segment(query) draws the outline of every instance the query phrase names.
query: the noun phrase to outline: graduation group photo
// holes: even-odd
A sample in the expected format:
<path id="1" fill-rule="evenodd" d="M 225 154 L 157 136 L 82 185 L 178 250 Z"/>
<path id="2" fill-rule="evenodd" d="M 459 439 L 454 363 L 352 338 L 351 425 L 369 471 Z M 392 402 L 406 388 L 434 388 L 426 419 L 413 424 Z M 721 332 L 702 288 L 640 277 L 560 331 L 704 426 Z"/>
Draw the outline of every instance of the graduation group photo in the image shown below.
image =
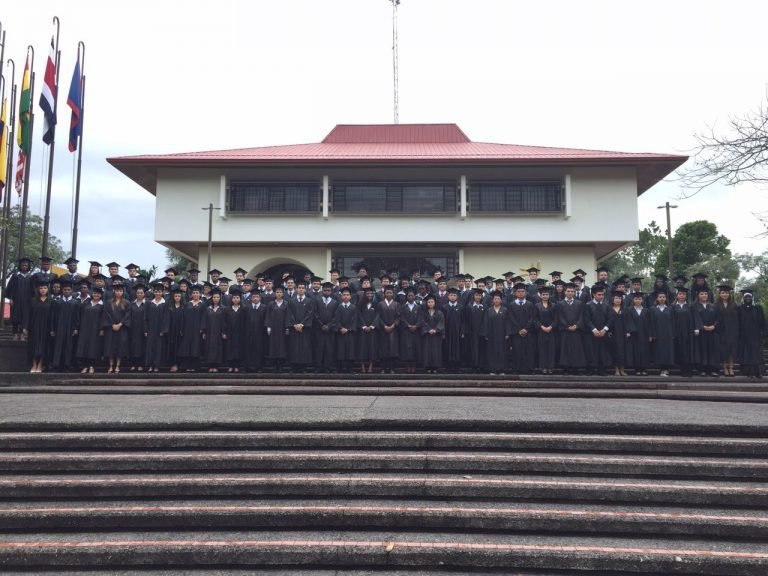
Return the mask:
<path id="1" fill-rule="evenodd" d="M 310 272 L 295 278 L 288 270 L 271 277 L 259 272 L 251 279 L 244 268 L 234 269 L 231 279 L 215 268 L 204 279 L 198 269 L 166 269 L 162 278 L 143 278 L 136 264 L 90 262 L 88 275 L 78 273 L 79 260 L 66 259 L 67 273 L 55 275 L 50 257 L 42 257 L 33 270 L 31 258 L 22 257 L 6 288 L 14 339 L 26 341 L 30 372 L 163 372 L 422 373 L 472 373 L 498 376 L 540 374 L 637 376 L 662 375 L 762 378 L 765 317 L 752 289 L 741 289 L 737 295 L 729 284 L 709 285 L 706 273 L 646 279 L 621 275 L 612 279 L 608 268 L 598 267 L 591 282 L 586 271 L 540 273 L 538 268 L 477 278 L 469 274 L 443 275 L 442 270 L 373 271 L 364 261 L 355 264 L 356 277 L 348 278 L 335 267 L 322 277 Z"/>

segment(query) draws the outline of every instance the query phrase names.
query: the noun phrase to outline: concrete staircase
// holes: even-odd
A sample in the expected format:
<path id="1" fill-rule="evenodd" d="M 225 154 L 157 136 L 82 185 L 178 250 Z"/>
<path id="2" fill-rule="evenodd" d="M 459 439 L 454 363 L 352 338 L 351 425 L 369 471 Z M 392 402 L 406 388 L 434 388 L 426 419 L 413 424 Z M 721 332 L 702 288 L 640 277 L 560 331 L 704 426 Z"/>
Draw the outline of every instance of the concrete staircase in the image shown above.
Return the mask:
<path id="1" fill-rule="evenodd" d="M 642 382 L 549 381 L 486 379 L 255 379 L 246 377 L 206 379 L 128 377 L 117 379 L 25 375 L 17 379 L 2 378 L 0 402 L 14 402 L 24 388 L 45 403 L 70 393 L 75 400 L 95 393 L 118 405 L 130 396 L 152 402 L 173 393 L 180 403 L 193 392 L 240 401 L 247 393 L 256 399 L 312 393 L 319 409 L 343 395 L 428 394 L 434 400 L 451 393 L 496 396 L 513 390 L 549 402 L 542 390 L 556 390 L 560 398 L 590 396 L 596 404 L 594 421 L 580 426 L 554 425 L 548 430 L 494 421 L 476 422 L 381 420 L 366 422 L 259 423 L 225 427 L 213 420 L 197 427 L 172 423 L 143 426 L 134 419 L 103 420 L 86 426 L 73 421 L 41 425 L 22 417 L 0 422 L 0 574 L 136 575 L 227 574 L 386 575 L 509 574 L 526 575 L 697 574 L 768 575 L 768 437 L 762 427 L 727 428 L 715 422 L 685 429 L 605 423 L 599 417 L 610 390 L 632 394 L 670 392 L 696 394 L 696 402 L 674 400 L 682 410 L 714 401 L 727 410 L 765 401 L 766 390 L 755 384 L 728 382 L 737 392 L 719 388 L 723 382 Z M 718 395 L 731 394 L 727 403 Z"/>

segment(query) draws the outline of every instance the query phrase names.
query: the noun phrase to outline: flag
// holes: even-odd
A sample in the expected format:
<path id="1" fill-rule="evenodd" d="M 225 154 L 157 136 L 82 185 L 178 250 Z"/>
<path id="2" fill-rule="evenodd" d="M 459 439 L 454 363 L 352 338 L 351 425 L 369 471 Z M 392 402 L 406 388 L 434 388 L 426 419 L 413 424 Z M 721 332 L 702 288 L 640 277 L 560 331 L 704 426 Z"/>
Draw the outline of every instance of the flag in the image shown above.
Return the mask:
<path id="1" fill-rule="evenodd" d="M 23 190 L 26 160 L 31 147 L 31 88 L 29 54 L 26 60 L 19 103 L 18 125 L 16 133 L 19 150 L 15 186 L 17 192 L 20 196 Z"/>
<path id="2" fill-rule="evenodd" d="M 56 57 L 53 37 L 52 37 L 49 55 L 46 66 L 39 104 L 44 113 L 43 142 L 49 145 L 54 141 L 56 121 L 57 123 L 55 108 L 56 110 L 56 66 L 55 68 Z"/>
<path id="3" fill-rule="evenodd" d="M 2 105 L 2 111 L 0 114 L 0 192 L 2 192 L 6 184 L 7 178 L 7 157 L 8 139 L 6 101 L 4 98 Z"/>
<path id="4" fill-rule="evenodd" d="M 80 71 L 79 57 L 74 69 L 71 83 L 68 95 L 67 103 L 72 111 L 69 136 L 69 151 L 73 152 L 77 150 L 78 142 L 82 129 L 82 81 Z"/>

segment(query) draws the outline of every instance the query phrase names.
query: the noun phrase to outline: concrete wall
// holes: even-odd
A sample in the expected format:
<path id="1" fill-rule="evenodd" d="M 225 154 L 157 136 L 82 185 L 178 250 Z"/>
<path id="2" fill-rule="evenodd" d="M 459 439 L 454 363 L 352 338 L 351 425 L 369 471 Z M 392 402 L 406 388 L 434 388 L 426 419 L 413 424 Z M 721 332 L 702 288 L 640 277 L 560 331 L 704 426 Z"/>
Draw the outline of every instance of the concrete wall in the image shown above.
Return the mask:
<path id="1" fill-rule="evenodd" d="M 214 247 L 212 257 L 213 267 L 223 271 L 225 276 L 234 278 L 233 272 L 236 268 L 241 267 L 249 271 L 249 275 L 252 279 L 256 273 L 264 271 L 275 265 L 286 263 L 300 265 L 321 276 L 326 276 L 330 267 L 327 261 L 327 249 L 323 246 L 291 247 L 267 246 L 265 247 Z M 203 271 L 207 270 L 207 250 L 204 246 L 200 252 L 198 267 Z"/>
<path id="2" fill-rule="evenodd" d="M 527 279 L 527 273 L 522 271 L 534 265 L 541 269 L 540 276 L 549 279 L 548 273 L 556 270 L 564 273 L 563 279 L 567 280 L 572 276 L 571 272 L 579 268 L 587 271 L 587 283 L 596 280 L 595 265 L 595 258 L 591 247 L 587 246 L 577 247 L 561 247 L 472 247 L 464 248 L 463 272 L 471 274 L 476 277 L 488 275 L 493 275 L 499 277 L 506 271 L 512 271 L 518 273 Z"/>

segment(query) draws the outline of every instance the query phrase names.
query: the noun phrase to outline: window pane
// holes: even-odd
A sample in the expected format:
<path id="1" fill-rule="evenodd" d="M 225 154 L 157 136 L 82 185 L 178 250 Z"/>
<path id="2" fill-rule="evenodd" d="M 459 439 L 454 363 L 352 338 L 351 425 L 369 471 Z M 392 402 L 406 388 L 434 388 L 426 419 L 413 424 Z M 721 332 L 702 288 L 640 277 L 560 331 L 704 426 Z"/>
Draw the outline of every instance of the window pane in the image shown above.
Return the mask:
<path id="1" fill-rule="evenodd" d="M 444 190 L 443 186 L 403 186 L 403 210 L 406 212 L 440 212 L 444 211 Z"/>
<path id="2" fill-rule="evenodd" d="M 229 189 L 229 210 L 233 212 L 248 212 L 253 213 L 268 212 L 315 212 L 319 210 L 319 186 L 315 183 L 299 183 L 287 184 L 244 182 L 231 182 Z"/>
<path id="3" fill-rule="evenodd" d="M 476 182 L 471 184 L 469 195 L 471 212 L 557 212 L 561 210 L 561 192 L 562 186 L 559 181 L 533 181 L 531 182 Z"/>
<path id="4" fill-rule="evenodd" d="M 385 186 L 346 186 L 346 211 L 353 212 L 386 212 L 387 189 Z"/>

